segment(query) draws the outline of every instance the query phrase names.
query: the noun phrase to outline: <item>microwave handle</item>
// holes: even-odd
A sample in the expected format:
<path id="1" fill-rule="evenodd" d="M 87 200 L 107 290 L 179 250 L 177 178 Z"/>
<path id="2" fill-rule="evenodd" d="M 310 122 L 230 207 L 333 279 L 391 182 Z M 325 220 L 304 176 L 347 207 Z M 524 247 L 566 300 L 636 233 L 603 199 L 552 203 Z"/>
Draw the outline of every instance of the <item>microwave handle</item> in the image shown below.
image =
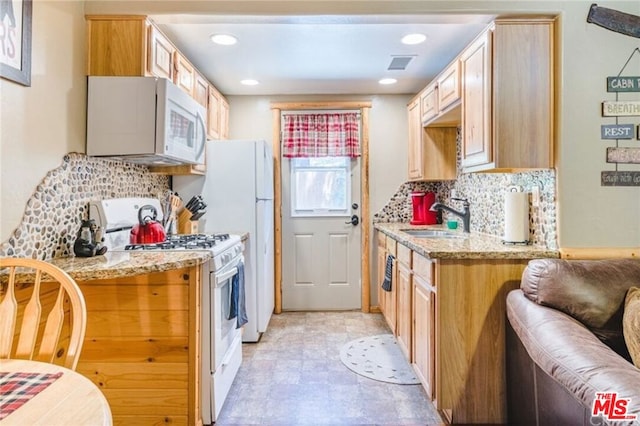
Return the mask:
<path id="1" fill-rule="evenodd" d="M 201 135 L 200 140 L 201 143 L 196 155 L 196 160 L 200 158 L 203 154 L 205 148 L 206 142 L 206 130 L 204 120 L 198 111 L 196 114 L 196 125 L 200 127 L 201 130 L 200 135 Z M 198 134 L 196 130 L 194 138 L 197 138 Z"/>

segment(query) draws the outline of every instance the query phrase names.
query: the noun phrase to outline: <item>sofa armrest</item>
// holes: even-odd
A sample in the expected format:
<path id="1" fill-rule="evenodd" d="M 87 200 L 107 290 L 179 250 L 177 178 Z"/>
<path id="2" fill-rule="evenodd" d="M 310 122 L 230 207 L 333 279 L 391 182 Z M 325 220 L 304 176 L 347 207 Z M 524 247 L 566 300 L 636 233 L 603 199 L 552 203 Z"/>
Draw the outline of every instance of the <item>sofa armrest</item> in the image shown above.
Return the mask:
<path id="1" fill-rule="evenodd" d="M 640 369 L 638 369 L 603 343 L 581 323 L 569 316 L 552 308 L 541 306 L 529 300 L 519 288 L 510 292 L 507 297 L 506 311 L 509 322 L 531 358 L 543 371 L 570 392 L 588 408 L 592 407 L 596 392 L 617 392 L 619 398 L 630 398 L 627 413 L 640 415 Z"/>

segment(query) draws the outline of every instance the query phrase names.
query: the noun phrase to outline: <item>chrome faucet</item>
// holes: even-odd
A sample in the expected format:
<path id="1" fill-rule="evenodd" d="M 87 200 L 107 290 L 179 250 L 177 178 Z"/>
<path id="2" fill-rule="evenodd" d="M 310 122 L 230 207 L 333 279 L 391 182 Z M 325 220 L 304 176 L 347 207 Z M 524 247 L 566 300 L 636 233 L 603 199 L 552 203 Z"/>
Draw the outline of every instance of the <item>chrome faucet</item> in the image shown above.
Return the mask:
<path id="1" fill-rule="evenodd" d="M 462 218 L 463 222 L 463 231 L 469 234 L 470 230 L 470 204 L 467 199 L 455 198 L 451 198 L 452 200 L 461 201 L 463 202 L 463 211 L 461 212 L 441 203 L 437 202 L 432 205 L 430 211 L 445 210 L 449 212 Z"/>

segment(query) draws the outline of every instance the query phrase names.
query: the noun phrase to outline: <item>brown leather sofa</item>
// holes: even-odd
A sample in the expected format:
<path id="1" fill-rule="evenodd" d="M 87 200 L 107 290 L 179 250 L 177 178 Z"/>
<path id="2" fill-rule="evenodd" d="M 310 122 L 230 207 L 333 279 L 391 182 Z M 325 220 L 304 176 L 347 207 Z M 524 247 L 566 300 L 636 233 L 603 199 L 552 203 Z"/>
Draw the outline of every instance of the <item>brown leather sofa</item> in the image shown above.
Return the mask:
<path id="1" fill-rule="evenodd" d="M 507 299 L 507 396 L 509 425 L 572 425 L 629 424 L 640 425 L 640 370 L 631 363 L 622 332 L 622 315 L 627 288 L 640 285 L 640 259 L 581 260 L 537 259 L 530 261 L 523 275 L 520 289 L 509 292 Z M 600 401 L 599 416 L 591 416 L 596 392 L 615 393 L 618 401 L 627 398 L 626 415 L 636 416 L 635 420 L 628 419 L 621 421 L 607 420 L 606 402 Z"/>

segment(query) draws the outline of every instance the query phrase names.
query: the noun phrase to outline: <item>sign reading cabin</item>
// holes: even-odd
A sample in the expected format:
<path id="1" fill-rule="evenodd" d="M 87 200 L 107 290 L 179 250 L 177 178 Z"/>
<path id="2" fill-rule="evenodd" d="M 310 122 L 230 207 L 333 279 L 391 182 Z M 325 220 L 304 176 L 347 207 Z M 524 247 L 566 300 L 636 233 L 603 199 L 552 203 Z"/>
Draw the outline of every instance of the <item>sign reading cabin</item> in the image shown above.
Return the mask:
<path id="1" fill-rule="evenodd" d="M 624 77 L 607 77 L 607 92 L 640 92 L 640 76 L 626 76 Z"/>

